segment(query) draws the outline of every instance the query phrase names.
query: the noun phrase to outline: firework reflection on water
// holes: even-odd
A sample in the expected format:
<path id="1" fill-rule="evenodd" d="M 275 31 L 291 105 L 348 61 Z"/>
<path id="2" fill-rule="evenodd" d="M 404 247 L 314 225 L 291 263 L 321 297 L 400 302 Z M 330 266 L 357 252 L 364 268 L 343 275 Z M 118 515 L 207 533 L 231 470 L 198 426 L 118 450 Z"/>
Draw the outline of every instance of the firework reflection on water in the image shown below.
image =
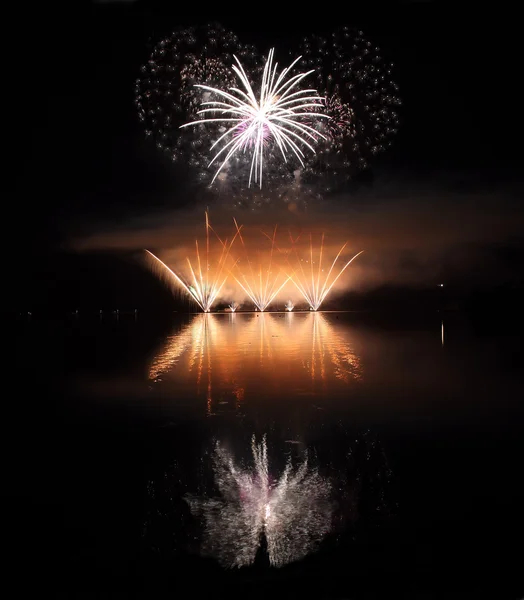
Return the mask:
<path id="1" fill-rule="evenodd" d="M 375 536 L 382 531 L 387 539 L 398 523 L 398 486 L 383 446 L 373 432 L 349 433 L 342 425 L 319 445 L 271 436 L 269 445 L 265 436 L 251 439 L 247 460 L 241 460 L 228 444 L 244 449 L 245 439 L 243 432 L 227 436 L 227 443 L 214 441 L 211 446 L 182 438 L 167 470 L 153 466 L 147 486 L 147 499 L 143 535 L 145 547 L 169 559 L 195 553 L 215 559 L 223 568 L 240 568 L 259 563 L 279 567 L 298 561 L 315 553 L 332 552 L 335 548 L 350 547 L 359 553 L 368 551 L 370 532 Z M 165 464 L 165 456 L 159 461 Z"/>
<path id="2" fill-rule="evenodd" d="M 202 554 L 215 557 L 224 568 L 241 567 L 253 564 L 264 535 L 266 539 L 270 565 L 278 567 L 300 560 L 315 550 L 320 542 L 330 532 L 332 519 L 331 485 L 310 462 L 306 454 L 298 466 L 294 467 L 289 460 L 280 476 L 275 479 L 269 464 L 266 437 L 259 444 L 253 436 L 251 445 L 252 465 L 242 465 L 221 445 L 217 443 L 212 457 L 214 478 L 217 492 L 215 496 L 186 497 L 192 513 L 203 521 Z"/>
<path id="3" fill-rule="evenodd" d="M 335 320 L 324 313 L 289 313 L 283 314 L 261 313 L 257 316 L 253 314 L 196 314 L 176 335 L 170 336 L 152 359 L 149 370 L 149 379 L 161 392 L 175 386 L 178 394 L 187 393 L 205 401 L 207 415 L 212 416 L 228 408 L 243 412 L 250 400 L 254 401 L 267 394 L 281 395 L 290 389 L 324 397 L 346 394 L 350 385 L 357 385 L 364 379 L 361 359 L 355 349 L 350 330 L 335 326 Z"/>

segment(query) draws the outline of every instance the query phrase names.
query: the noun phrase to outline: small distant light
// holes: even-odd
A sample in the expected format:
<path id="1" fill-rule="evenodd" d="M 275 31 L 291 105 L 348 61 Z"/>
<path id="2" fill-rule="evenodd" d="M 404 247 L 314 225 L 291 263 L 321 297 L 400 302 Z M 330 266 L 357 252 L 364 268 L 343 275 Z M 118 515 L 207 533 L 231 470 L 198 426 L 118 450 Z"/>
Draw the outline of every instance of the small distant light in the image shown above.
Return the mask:
<path id="1" fill-rule="evenodd" d="M 445 286 L 443 285 L 445 284 L 442 283 L 438 284 L 438 287 L 442 287 L 441 288 Z"/>

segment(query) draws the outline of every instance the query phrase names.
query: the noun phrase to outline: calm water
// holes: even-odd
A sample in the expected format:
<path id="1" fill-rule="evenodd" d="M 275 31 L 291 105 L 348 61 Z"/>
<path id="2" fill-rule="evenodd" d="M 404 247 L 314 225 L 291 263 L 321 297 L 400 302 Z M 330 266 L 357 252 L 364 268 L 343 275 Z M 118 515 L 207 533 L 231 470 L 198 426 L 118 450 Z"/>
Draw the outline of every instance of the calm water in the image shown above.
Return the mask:
<path id="1" fill-rule="evenodd" d="M 223 586 L 228 592 L 286 590 L 286 594 L 313 586 L 326 597 L 364 596 L 400 588 L 403 592 L 445 589 L 458 578 L 469 590 L 492 585 L 518 591 L 522 554 L 517 548 L 524 530 L 522 516 L 522 402 L 524 386 L 519 355 L 521 338 L 518 331 L 441 317 L 397 322 L 359 313 L 238 314 L 184 315 L 167 322 L 150 315 L 30 321 L 18 324 L 15 396 L 7 405 L 3 437 L 6 480 L 11 481 L 5 509 L 12 514 L 10 530 L 19 553 L 45 551 L 45 560 L 33 567 L 50 584 L 82 583 L 81 589 L 177 589 L 188 578 L 201 590 Z M 61 564 L 61 575 L 51 566 Z"/>

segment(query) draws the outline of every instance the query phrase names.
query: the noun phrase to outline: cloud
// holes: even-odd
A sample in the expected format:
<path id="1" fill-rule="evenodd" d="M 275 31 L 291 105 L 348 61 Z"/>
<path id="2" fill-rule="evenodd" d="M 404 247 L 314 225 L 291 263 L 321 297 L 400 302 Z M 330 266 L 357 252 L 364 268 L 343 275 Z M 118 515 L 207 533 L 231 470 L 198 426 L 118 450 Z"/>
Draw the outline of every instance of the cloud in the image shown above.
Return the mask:
<path id="1" fill-rule="evenodd" d="M 513 278 L 515 266 L 504 263 L 500 249 L 517 244 L 523 232 L 524 211 L 515 185 L 496 182 L 489 186 L 478 186 L 465 175 L 449 175 L 416 180 L 384 178 L 371 188 L 354 196 L 342 195 L 319 203 L 305 214 L 290 213 L 286 208 L 265 213 L 233 212 L 220 207 L 212 207 L 210 214 L 213 227 L 221 237 L 230 239 L 234 232 L 233 215 L 243 225 L 251 255 L 257 255 L 262 262 L 269 253 L 270 244 L 261 232 L 272 234 L 274 225 L 278 222 L 277 243 L 283 249 L 290 248 L 289 231 L 295 237 L 301 234 L 300 256 L 308 255 L 310 232 L 317 251 L 320 246 L 321 235 L 325 234 L 324 261 L 332 260 L 342 245 L 347 242 L 343 257 L 349 257 L 360 250 L 366 251 L 350 268 L 351 277 L 343 278 L 351 287 L 364 288 L 385 284 L 426 284 L 447 275 L 466 280 Z M 103 250 L 110 251 L 151 249 L 172 266 L 187 264 L 186 257 L 194 255 L 195 239 L 204 240 L 204 208 L 194 207 L 188 210 L 173 210 L 154 216 L 137 217 L 117 227 L 96 230 L 86 236 L 71 241 L 71 247 L 78 251 Z"/>

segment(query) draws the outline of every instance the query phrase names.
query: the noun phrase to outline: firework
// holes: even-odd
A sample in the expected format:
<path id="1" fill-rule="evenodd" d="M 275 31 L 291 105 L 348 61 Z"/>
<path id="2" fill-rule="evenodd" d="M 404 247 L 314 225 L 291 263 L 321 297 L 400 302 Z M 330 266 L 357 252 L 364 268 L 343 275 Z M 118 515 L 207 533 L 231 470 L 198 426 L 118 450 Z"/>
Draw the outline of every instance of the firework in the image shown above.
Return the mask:
<path id="1" fill-rule="evenodd" d="M 341 247 L 332 263 L 326 271 L 324 261 L 324 235 L 323 233 L 317 257 L 315 257 L 313 246 L 313 238 L 310 233 L 309 257 L 305 259 L 299 255 L 296 246 L 298 240 L 293 240 L 291 236 L 292 251 L 296 260 L 296 264 L 290 278 L 308 303 L 312 310 L 317 311 L 325 300 L 335 284 L 344 272 L 349 266 L 363 251 L 358 252 L 349 260 L 343 264 L 341 268 L 337 269 L 337 263 L 341 255 L 349 242 L 347 242 Z M 287 255 L 289 267 L 293 267 L 292 263 Z M 304 261 L 310 266 L 304 268 Z"/>
<path id="2" fill-rule="evenodd" d="M 320 195 L 342 188 L 357 172 L 368 167 L 372 158 L 389 147 L 399 127 L 398 107 L 401 102 L 390 64 L 385 62 L 378 47 L 364 37 L 362 32 L 345 27 L 335 32 L 328 40 L 314 35 L 304 39 L 299 49 L 302 56 L 281 72 L 277 72 L 273 49 L 265 60 L 254 47 L 241 43 L 235 34 L 216 24 L 176 31 L 155 45 L 136 82 L 135 104 L 147 135 L 174 161 L 189 171 L 188 184 L 197 186 L 198 194 L 215 194 L 238 207 L 257 209 L 269 206 L 277 199 L 285 200 L 291 210 L 303 209 Z M 300 89 L 306 75 L 311 78 L 313 90 Z M 263 181 L 265 194 L 254 194 L 252 182 L 260 189 Z M 291 77 L 289 73 L 293 66 L 303 72 Z M 297 185 L 297 171 L 303 180 Z"/>
<path id="3" fill-rule="evenodd" d="M 264 312 L 270 304 L 290 279 L 275 262 L 275 256 L 277 248 L 276 243 L 277 226 L 275 226 L 272 236 L 265 235 L 271 243 L 269 257 L 266 262 L 264 259 L 254 262 L 247 249 L 244 238 L 236 220 L 234 221 L 238 236 L 245 254 L 245 262 L 239 259 L 235 264 L 234 277 L 237 283 L 247 295 L 259 311 Z"/>
<path id="4" fill-rule="evenodd" d="M 188 256 L 185 278 L 180 269 L 175 271 L 150 251 L 146 251 L 158 273 L 176 290 L 184 290 L 203 312 L 209 312 L 217 300 L 221 299 L 221 292 L 228 279 L 234 280 L 251 301 L 257 311 L 264 312 L 285 288 L 287 282 L 292 282 L 307 302 L 312 310 L 317 311 L 347 268 L 363 251 L 356 254 L 345 263 L 339 260 L 347 246 L 347 242 L 341 247 L 331 264 L 325 261 L 324 233 L 318 251 L 314 251 L 313 236 L 309 235 L 309 251 L 297 247 L 298 238 L 294 240 L 290 234 L 291 247 L 283 249 L 277 245 L 277 225 L 271 234 L 261 231 L 263 238 L 270 243 L 269 248 L 253 238 L 249 241 L 256 244 L 249 251 L 241 225 L 234 219 L 235 232 L 230 241 L 221 239 L 211 226 L 207 212 L 205 216 L 205 250 L 195 239 L 195 257 L 192 262 Z M 241 306 L 237 301 L 228 304 L 233 313 Z M 218 242 L 218 248 L 211 248 L 211 233 Z M 286 305 L 286 311 L 293 311 L 294 305 L 290 299 Z M 235 254 L 234 243 L 238 237 L 237 247 L 242 251 Z M 278 260 L 279 256 L 284 257 L 284 265 Z"/>
<path id="5" fill-rule="evenodd" d="M 192 130 L 180 130 L 181 125 L 196 116 L 196 110 L 209 94 L 194 85 L 199 84 L 228 87 L 234 84 L 235 78 L 230 68 L 234 54 L 254 70 L 261 61 L 255 49 L 251 46 L 241 44 L 237 36 L 217 23 L 199 27 L 194 27 L 178 30 L 160 40 L 153 48 L 147 62 L 142 66 L 140 76 L 135 83 L 135 103 L 139 118 L 144 127 L 146 135 L 152 138 L 158 148 L 166 153 L 174 163 L 181 164 L 185 169 L 189 166 L 191 174 L 190 180 L 198 184 L 209 183 L 211 173 L 208 168 L 208 158 L 209 136 L 218 135 L 220 126 L 203 125 Z"/>
<path id="6" fill-rule="evenodd" d="M 264 67 L 259 94 L 257 98 L 244 68 L 239 59 L 235 56 L 236 65 L 231 67 L 244 89 L 233 87 L 228 91 L 201 84 L 196 86 L 217 96 L 218 100 L 206 101 L 198 114 L 205 115 L 215 113 L 219 116 L 186 123 L 182 127 L 212 123 L 225 123 L 228 128 L 211 146 L 212 151 L 224 140 L 223 145 L 210 162 L 210 166 L 220 158 L 221 164 L 212 180 L 213 182 L 232 157 L 249 149 L 252 153 L 248 186 L 254 180 L 262 188 L 264 158 L 264 148 L 270 141 L 277 145 L 285 162 L 289 153 L 293 154 L 303 167 L 304 147 L 315 153 L 314 145 L 319 138 L 327 139 L 305 121 L 328 117 L 320 111 L 322 99 L 314 89 L 299 89 L 299 85 L 313 70 L 287 78 L 289 73 L 300 59 L 298 58 L 278 75 L 277 71 L 278 63 L 273 64 L 274 49 L 271 49 Z"/>
<path id="7" fill-rule="evenodd" d="M 264 535 L 266 539 L 270 563 L 277 567 L 299 560 L 311 553 L 330 530 L 332 517 L 331 492 L 330 484 L 309 463 L 307 455 L 297 469 L 289 461 L 280 477 L 273 482 L 269 466 L 267 446 L 265 436 L 259 444 L 253 435 L 251 446 L 253 465 L 249 467 L 235 463 L 234 457 L 217 442 L 213 456 L 213 473 L 219 495 L 215 497 L 186 497 L 193 514 L 202 518 L 204 523 L 203 553 L 213 556 L 226 568 L 252 565 Z"/>
<path id="8" fill-rule="evenodd" d="M 327 143 L 320 143 L 316 155 L 308 157 L 308 164 L 305 173 L 307 178 L 330 189 L 345 182 L 347 178 L 368 167 L 371 158 L 384 151 L 390 146 L 399 126 L 398 108 L 401 103 L 398 86 L 393 78 L 393 64 L 385 62 L 380 49 L 365 37 L 362 31 L 343 27 L 333 33 L 329 40 L 315 35 L 304 39 L 301 46 L 302 67 L 314 70 L 312 77 L 320 94 L 325 97 L 325 112 L 331 119 L 318 123 L 321 132 L 327 139 Z"/>
<path id="9" fill-rule="evenodd" d="M 269 205 L 273 199 L 266 194 L 261 194 L 248 187 L 250 163 L 246 155 L 238 154 L 231 158 L 211 185 L 215 168 L 208 165 L 212 157 L 209 151 L 212 141 L 220 136 L 223 131 L 221 123 L 202 122 L 190 128 L 180 128 L 182 124 L 198 119 L 197 111 L 210 96 L 210 92 L 200 88 L 197 84 L 224 89 L 234 86 L 237 78 L 231 67 L 235 55 L 255 78 L 260 78 L 265 63 L 254 47 L 241 43 L 235 34 L 216 23 L 200 27 L 193 27 L 176 31 L 161 40 L 153 48 L 147 62 L 143 65 L 135 86 L 135 104 L 146 134 L 174 163 L 182 168 L 188 184 L 196 189 L 191 191 L 207 201 L 209 193 L 224 198 L 236 208 L 260 209 Z M 290 181 L 290 174 L 281 168 L 281 160 L 274 160 L 275 153 L 272 148 L 266 148 L 266 161 L 265 180 L 269 189 L 276 190 Z"/>
<path id="10" fill-rule="evenodd" d="M 178 275 L 159 258 L 147 249 L 146 251 L 153 260 L 152 264 L 156 266 L 160 265 L 160 273 L 165 276 L 168 282 L 176 287 L 181 286 L 206 314 L 210 311 L 228 277 L 228 272 L 227 262 L 230 254 L 230 250 L 236 236 L 241 230 L 237 227 L 237 232 L 230 242 L 221 240 L 211 226 L 206 212 L 205 220 L 206 238 L 205 250 L 202 257 L 197 239 L 195 243 L 196 249 L 194 262 L 186 258 L 190 276 L 187 280 Z M 210 232 L 214 233 L 221 246 L 221 250 L 217 265 L 212 269 L 210 257 Z"/>

